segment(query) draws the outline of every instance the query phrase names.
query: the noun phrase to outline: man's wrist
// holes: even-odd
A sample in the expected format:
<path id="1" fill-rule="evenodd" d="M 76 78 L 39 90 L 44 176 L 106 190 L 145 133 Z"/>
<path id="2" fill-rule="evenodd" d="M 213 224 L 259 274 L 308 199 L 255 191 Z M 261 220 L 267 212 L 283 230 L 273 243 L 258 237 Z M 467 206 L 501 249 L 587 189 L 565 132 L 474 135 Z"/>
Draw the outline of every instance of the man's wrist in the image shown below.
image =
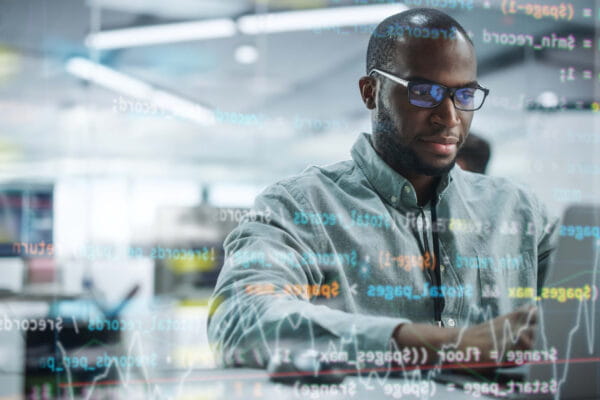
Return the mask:
<path id="1" fill-rule="evenodd" d="M 397 326 L 393 334 L 393 338 L 399 348 L 408 347 L 424 347 L 428 354 L 429 365 L 438 362 L 438 351 L 445 345 L 456 343 L 459 330 L 455 328 L 444 328 L 426 324 L 401 323 Z"/>

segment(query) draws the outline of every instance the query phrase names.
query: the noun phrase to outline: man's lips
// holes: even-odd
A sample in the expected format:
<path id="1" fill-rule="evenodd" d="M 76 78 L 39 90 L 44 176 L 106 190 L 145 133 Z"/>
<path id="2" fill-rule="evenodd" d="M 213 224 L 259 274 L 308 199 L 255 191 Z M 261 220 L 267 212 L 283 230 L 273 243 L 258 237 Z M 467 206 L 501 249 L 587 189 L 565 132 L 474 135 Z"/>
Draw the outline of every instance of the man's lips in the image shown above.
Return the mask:
<path id="1" fill-rule="evenodd" d="M 451 155 L 456 151 L 457 145 L 459 141 L 457 137 L 428 137 L 420 139 L 420 140 L 430 152 L 440 155 L 446 156 Z"/>
<path id="2" fill-rule="evenodd" d="M 449 136 L 447 137 L 431 137 L 421 138 L 420 140 L 425 142 L 443 144 L 447 145 L 452 144 L 457 144 L 459 140 L 458 139 L 458 138 L 453 136 Z"/>

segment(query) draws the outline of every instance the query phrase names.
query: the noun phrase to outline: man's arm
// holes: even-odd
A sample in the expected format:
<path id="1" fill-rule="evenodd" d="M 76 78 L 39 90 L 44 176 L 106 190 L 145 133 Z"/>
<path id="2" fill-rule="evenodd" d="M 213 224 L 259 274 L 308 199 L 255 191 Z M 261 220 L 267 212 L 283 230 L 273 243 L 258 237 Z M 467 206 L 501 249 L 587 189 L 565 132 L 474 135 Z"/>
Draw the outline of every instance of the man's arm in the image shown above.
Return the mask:
<path id="1" fill-rule="evenodd" d="M 491 367 L 496 363 L 502 361 L 502 355 L 509 350 L 527 350 L 532 348 L 534 334 L 537 322 L 537 311 L 534 307 L 528 306 L 507 314 L 468 328 L 444 328 L 426 324 L 400 324 L 394 332 L 393 337 L 398 347 L 418 347 L 422 346 L 428 350 L 428 364 L 435 364 L 439 362 L 438 352 L 443 349 L 454 350 L 459 350 L 466 354 L 469 347 L 476 347 L 480 353 L 479 363 L 486 367 Z M 495 351 L 496 357 L 492 356 Z"/>
<path id="2" fill-rule="evenodd" d="M 395 341 L 399 347 L 408 346 L 422 345 L 429 349 L 429 359 L 432 364 L 437 362 L 437 351 L 443 348 L 464 350 L 468 347 L 475 347 L 479 348 L 481 355 L 480 361 L 489 365 L 498 362 L 502 362 L 501 357 L 507 350 L 526 350 L 532 348 L 537 321 L 537 309 L 532 306 L 525 306 L 519 309 L 474 326 L 466 328 L 440 328 L 435 326 L 420 324 L 403 324 L 398 326 L 393 335 Z M 552 258 L 552 254 L 555 249 L 558 235 L 558 218 L 551 216 L 545 207 L 534 194 L 525 191 L 522 198 L 522 204 L 526 204 L 527 213 L 532 231 L 528 232 L 530 228 L 527 224 L 528 234 L 535 235 L 537 246 L 537 258 L 536 271 L 530 272 L 537 275 L 538 296 L 547 278 L 549 265 Z M 497 357 L 489 357 L 497 353 Z"/>
<path id="3" fill-rule="evenodd" d="M 311 230 L 310 225 L 296 226 L 293 221 L 294 211 L 310 209 L 299 193 L 292 194 L 283 185 L 275 185 L 256 199 L 255 210 L 268 212 L 268 222 L 264 214 L 254 221 L 245 221 L 232 232 L 225 241 L 226 259 L 211 300 L 208 330 L 209 339 L 222 364 L 265 367 L 271 357 L 277 354 L 285 356 L 286 351 L 313 349 L 320 351 L 332 351 L 347 352 L 349 360 L 354 360 L 359 351 L 388 351 L 394 330 L 401 323 L 409 322 L 407 319 L 355 314 L 311 303 L 312 291 L 321 285 L 329 283 L 318 265 L 307 263 L 301 254 L 325 250 L 316 246 L 324 245 L 326 238 L 316 230 Z M 348 299 L 349 293 L 340 293 L 339 296 Z M 302 294 L 289 288 L 302 288 Z"/>

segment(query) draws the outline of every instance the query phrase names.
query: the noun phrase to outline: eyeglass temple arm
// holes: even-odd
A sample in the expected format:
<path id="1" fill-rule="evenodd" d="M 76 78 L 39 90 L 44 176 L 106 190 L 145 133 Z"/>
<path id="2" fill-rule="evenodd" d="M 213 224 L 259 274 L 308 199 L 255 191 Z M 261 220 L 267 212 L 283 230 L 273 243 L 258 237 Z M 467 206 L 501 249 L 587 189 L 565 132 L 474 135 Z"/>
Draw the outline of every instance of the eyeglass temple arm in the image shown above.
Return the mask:
<path id="1" fill-rule="evenodd" d="M 409 81 L 403 79 L 381 70 L 375 68 L 370 71 L 368 75 L 370 76 L 373 72 L 376 72 L 388 78 L 389 79 L 405 86 L 408 86 Z"/>

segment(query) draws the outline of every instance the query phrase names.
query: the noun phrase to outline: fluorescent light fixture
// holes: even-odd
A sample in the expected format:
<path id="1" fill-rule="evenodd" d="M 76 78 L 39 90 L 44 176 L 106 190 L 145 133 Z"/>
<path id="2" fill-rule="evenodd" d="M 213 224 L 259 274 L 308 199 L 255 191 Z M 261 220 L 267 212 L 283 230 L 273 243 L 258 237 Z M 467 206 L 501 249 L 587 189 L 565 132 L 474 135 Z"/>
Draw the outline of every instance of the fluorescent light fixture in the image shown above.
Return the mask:
<path id="1" fill-rule="evenodd" d="M 321 9 L 249 15 L 241 17 L 238 21 L 238 27 L 241 32 L 248 35 L 264 33 L 271 33 L 343 26 L 371 24 L 379 23 L 390 15 L 409 9 L 406 5 L 399 3 L 394 4 L 387 4 L 362 6 L 337 7 Z"/>
<path id="2" fill-rule="evenodd" d="M 144 27 L 140 27 L 106 31 L 89 34 L 84 41 L 87 47 L 98 49 L 107 49 L 124 48 L 167 43 L 197 40 L 230 37 L 235 35 L 237 31 L 236 25 L 234 21 L 230 19 L 214 19 L 212 20 L 168 24 Z"/>
<path id="3" fill-rule="evenodd" d="M 83 58 L 76 57 L 69 60 L 66 65 L 67 71 L 73 75 L 119 93 L 134 97 L 140 99 L 144 99 L 165 109 L 171 111 L 172 114 L 197 123 L 208 126 L 215 124 L 215 119 L 213 111 L 208 108 L 162 90 L 157 89 L 142 81 L 102 65 L 93 62 Z"/>
<path id="4" fill-rule="evenodd" d="M 408 9 L 407 5 L 400 3 L 341 7 L 250 15 L 239 18 L 237 24 L 231 19 L 224 18 L 192 22 L 177 23 L 104 31 L 89 34 L 84 41 L 87 47 L 103 50 L 178 42 L 229 37 L 234 36 L 238 30 L 242 33 L 249 35 L 295 31 L 344 26 L 374 24 L 391 15 Z"/>
<path id="5" fill-rule="evenodd" d="M 200 105 L 164 91 L 156 90 L 152 96 L 151 101 L 163 108 L 171 111 L 175 115 L 185 119 L 199 123 L 203 125 L 214 125 L 216 122 L 214 112 L 206 107 Z"/>
<path id="6" fill-rule="evenodd" d="M 73 75 L 85 80 L 93 82 L 99 85 L 119 93 L 125 94 L 137 98 L 148 98 L 151 94 L 153 89 L 151 85 L 112 69 L 83 58 L 76 57 L 68 60 L 66 66 L 66 70 Z"/>

